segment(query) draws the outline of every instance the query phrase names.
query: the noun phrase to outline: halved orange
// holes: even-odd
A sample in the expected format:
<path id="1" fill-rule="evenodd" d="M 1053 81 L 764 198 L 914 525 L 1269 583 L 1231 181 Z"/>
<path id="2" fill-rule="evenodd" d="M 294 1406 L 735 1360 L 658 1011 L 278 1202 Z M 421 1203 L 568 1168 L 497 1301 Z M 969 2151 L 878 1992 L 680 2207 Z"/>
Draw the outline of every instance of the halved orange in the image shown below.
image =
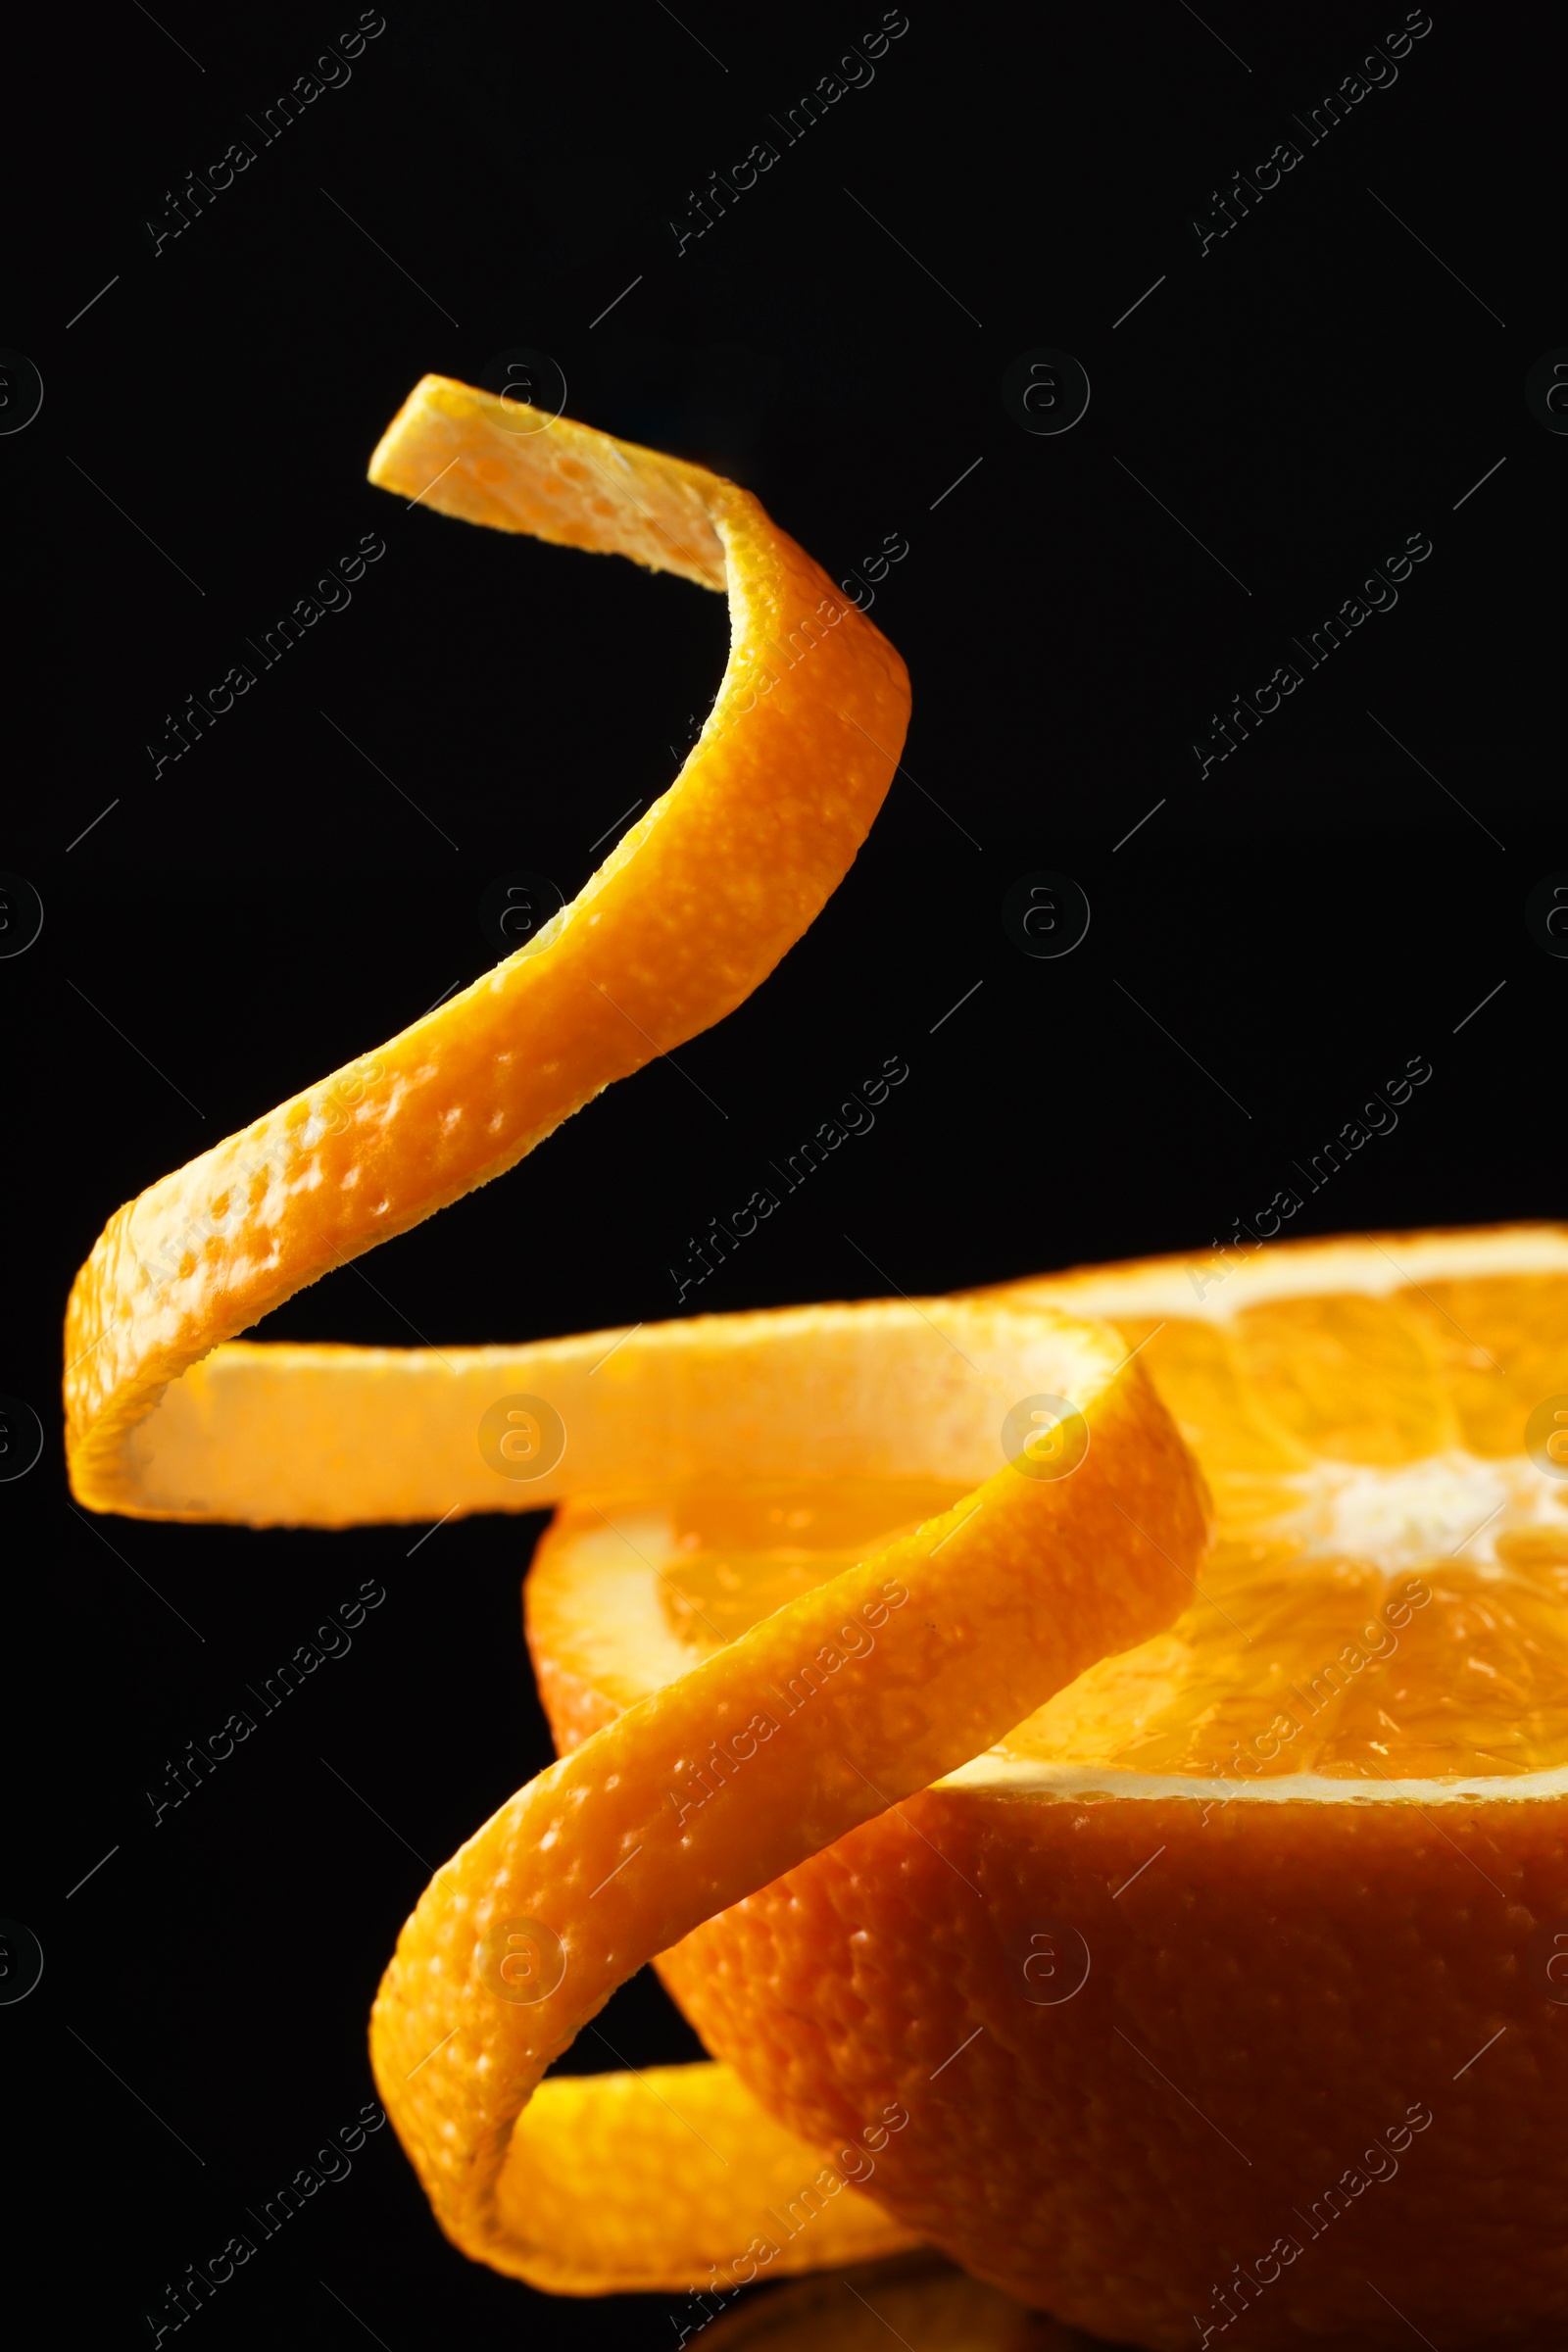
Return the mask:
<path id="1" fill-rule="evenodd" d="M 658 1966 L 712 2054 L 823 2162 L 726 2261 L 673 2209 L 665 2247 L 713 2261 L 712 2285 L 838 2258 L 830 2232 L 854 2194 L 1024 2301 L 1119 2342 L 1395 2347 L 1415 2328 L 1443 2348 L 1544 2341 L 1568 2320 L 1568 1443 L 1550 1443 L 1568 1424 L 1568 1231 L 1535 1227 L 1270 1247 L 1216 1286 L 1202 1262 L 1153 1261 L 1005 1287 L 990 1298 L 1111 1318 L 1161 1393 L 1214 1491 L 1220 1535 L 1173 1627 L 1096 1664 L 982 1754 L 691 1932 Z M 876 1496 L 835 1481 L 754 1491 L 632 1482 L 564 1505 L 527 1585 L 530 1642 L 560 1743 L 655 1693 L 870 1541 Z M 1128 1493 L 1109 1496 L 1134 1559 L 1169 1543 Z M 873 2146 L 890 2107 L 908 2120 Z"/>

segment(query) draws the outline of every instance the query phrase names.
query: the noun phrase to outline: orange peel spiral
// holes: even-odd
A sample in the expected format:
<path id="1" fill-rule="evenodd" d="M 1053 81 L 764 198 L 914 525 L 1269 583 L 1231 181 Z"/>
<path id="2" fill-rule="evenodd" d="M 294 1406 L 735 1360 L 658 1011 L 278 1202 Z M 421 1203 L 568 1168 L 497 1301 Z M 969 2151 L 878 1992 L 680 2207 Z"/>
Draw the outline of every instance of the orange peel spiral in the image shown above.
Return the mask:
<path id="1" fill-rule="evenodd" d="M 908 716 L 907 677 L 896 651 L 744 490 L 697 467 L 432 376 L 419 383 L 373 455 L 372 481 L 454 516 L 635 561 L 729 595 L 733 644 L 714 708 L 677 779 L 541 934 L 440 1008 L 217 1146 L 115 1213 L 76 1279 L 68 1314 L 66 1395 L 71 1487 L 86 1507 L 149 1518 L 318 1527 L 432 1519 L 711 1477 L 949 1479 L 966 1499 L 798 1599 L 587 1739 L 512 1799 L 438 1874 L 404 1931 L 372 2014 L 371 2056 L 383 2100 L 444 2230 L 466 2253 L 540 2285 L 572 2292 L 694 2284 L 735 2256 L 816 2159 L 720 2065 L 544 2082 L 546 2070 L 623 1980 L 704 1921 L 978 1752 L 1093 1662 L 1171 1619 L 1207 1533 L 1202 1483 L 1152 1390 L 1114 1333 L 1045 1307 L 933 1300 L 706 1319 L 517 1348 L 403 1350 L 241 1343 L 237 1336 L 297 1291 L 507 1170 L 603 1088 L 719 1020 L 770 972 L 842 879 L 893 778 Z M 1009 1405 L 1045 1392 L 1073 1397 L 1091 1443 L 1069 1478 L 1021 1476 L 998 1436 Z M 882 2253 L 912 2242 L 870 2199 L 847 2187 L 791 2268 Z M 566 1440 L 514 1480 L 476 1438 L 487 1412 L 514 1399 L 532 1445 L 542 1396 Z M 749 1745 L 739 1789 L 686 1822 L 669 1788 L 717 1740 Z M 777 1698 L 804 1657 L 844 1666 L 807 1716 Z M 1130 1554 L 1120 1494 L 1152 1541 Z M 835 1648 L 853 1621 L 870 1642 Z"/>
<path id="2" fill-rule="evenodd" d="M 396 416 L 370 461 L 372 482 L 459 517 L 674 572 L 730 598 L 732 650 L 711 712 L 674 783 L 629 830 L 573 901 L 523 947 L 436 1010 L 155 1184 L 113 1216 L 76 1279 L 68 1308 L 65 1390 L 71 1487 L 86 1507 L 144 1517 L 322 1526 L 437 1515 L 450 1505 L 437 1449 L 422 1444 L 423 1479 L 388 1446 L 351 1446 L 354 1413 L 387 1361 L 365 1350 L 224 1348 L 297 1291 L 509 1169 L 603 1088 L 711 1026 L 745 999 L 803 934 L 849 867 L 891 783 L 908 720 L 908 679 L 897 652 L 746 491 L 700 467 L 429 375 Z M 328 1492 L 306 1473 L 325 1446 L 332 1458 Z M 489 1485 L 481 1508 L 508 1507 Z"/>

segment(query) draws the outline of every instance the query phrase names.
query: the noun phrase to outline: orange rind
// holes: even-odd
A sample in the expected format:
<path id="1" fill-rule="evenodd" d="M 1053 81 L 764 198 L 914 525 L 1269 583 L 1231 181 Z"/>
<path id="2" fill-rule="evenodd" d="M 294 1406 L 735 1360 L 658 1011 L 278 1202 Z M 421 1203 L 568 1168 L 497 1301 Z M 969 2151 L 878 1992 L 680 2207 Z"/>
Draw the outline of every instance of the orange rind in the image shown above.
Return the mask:
<path id="1" fill-rule="evenodd" d="M 225 1350 L 223 1346 L 304 1287 L 506 1171 L 603 1088 L 702 1032 L 739 1004 L 803 934 L 851 864 L 895 773 L 910 708 L 906 674 L 896 651 L 747 492 L 706 470 L 561 418 L 546 419 L 446 378 L 425 377 L 376 448 L 369 478 L 415 505 L 668 571 L 729 597 L 732 649 L 714 706 L 676 781 L 626 833 L 579 894 L 525 945 L 448 1003 L 148 1189 L 112 1218 L 74 1283 L 68 1311 L 65 1389 L 72 1491 L 86 1507 L 153 1518 L 336 1525 L 444 1511 L 384 1450 L 348 1444 L 357 1416 L 383 1403 L 387 1360 L 360 1350 Z M 331 1453 L 326 1493 L 294 1467 L 302 1418 L 308 1454 Z M 501 1494 L 492 1481 L 481 1508 L 532 1508 L 528 1494 Z M 328 1425 L 317 1423 L 312 1382 L 329 1382 Z"/>

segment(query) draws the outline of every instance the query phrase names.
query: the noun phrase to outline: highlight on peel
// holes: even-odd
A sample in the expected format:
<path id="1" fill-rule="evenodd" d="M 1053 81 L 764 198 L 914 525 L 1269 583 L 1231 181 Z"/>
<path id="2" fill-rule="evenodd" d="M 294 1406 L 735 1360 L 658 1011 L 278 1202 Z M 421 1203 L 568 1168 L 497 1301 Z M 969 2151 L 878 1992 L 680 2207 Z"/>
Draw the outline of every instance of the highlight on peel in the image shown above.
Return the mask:
<path id="1" fill-rule="evenodd" d="M 75 1280 L 67 1316 L 65 1395 L 72 1492 L 88 1508 L 150 1517 L 321 1525 L 442 1514 L 449 1466 L 413 1398 L 447 1377 L 441 1358 L 407 1365 L 385 1351 L 224 1346 L 306 1285 L 504 1172 L 606 1086 L 708 1028 L 740 1004 L 802 935 L 849 867 L 892 780 L 907 724 L 909 686 L 899 655 L 746 491 L 699 467 L 557 417 L 520 432 L 518 407 L 439 376 L 423 378 L 375 450 L 369 478 L 412 505 L 670 571 L 729 597 L 732 647 L 715 705 L 674 783 L 627 833 L 580 892 L 536 937 L 437 1010 L 255 1121 L 116 1212 Z M 351 1442 L 390 1394 L 415 1412 L 416 1449 L 407 1463 Z M 476 1490 L 456 1508 L 532 1508 L 536 1497 L 473 1480 L 471 1424 L 452 1460 Z"/>
<path id="2" fill-rule="evenodd" d="M 667 1435 L 662 1470 L 677 1483 L 858 1480 L 915 1507 L 909 1532 L 848 1541 L 836 1573 L 688 1662 L 673 1682 L 581 1731 L 581 1742 L 512 1800 L 437 1875 L 402 1935 L 372 2015 L 372 2059 L 382 2098 L 444 2229 L 470 2255 L 559 2292 L 688 2286 L 747 2259 L 777 2274 L 912 2242 L 855 2190 L 902 2124 L 889 2109 L 849 2132 L 811 2132 L 801 2146 L 768 2125 L 730 2070 L 699 2066 L 660 2077 L 674 2124 L 622 2078 L 538 2087 L 548 2066 L 634 1971 L 710 1919 L 979 1753 L 1091 1662 L 1170 1622 L 1208 1539 L 1202 1484 L 1141 1369 L 1114 1332 L 1042 1309 L 930 1300 L 700 1319 L 628 1338 L 599 1467 L 649 1476 L 649 1426 Z M 1088 1440 L 1067 1475 L 1045 1475 L 1004 1444 L 1012 1408 L 1044 1395 L 1070 1401 Z M 778 2245 L 776 2217 L 806 2191 L 832 2216 L 799 2244 Z M 614 2103 L 636 2121 L 643 2163 L 604 2169 Z M 595 1475 L 578 1465 L 582 1510 L 594 1511 Z M 939 1483 L 953 1499 L 922 1517 Z"/>

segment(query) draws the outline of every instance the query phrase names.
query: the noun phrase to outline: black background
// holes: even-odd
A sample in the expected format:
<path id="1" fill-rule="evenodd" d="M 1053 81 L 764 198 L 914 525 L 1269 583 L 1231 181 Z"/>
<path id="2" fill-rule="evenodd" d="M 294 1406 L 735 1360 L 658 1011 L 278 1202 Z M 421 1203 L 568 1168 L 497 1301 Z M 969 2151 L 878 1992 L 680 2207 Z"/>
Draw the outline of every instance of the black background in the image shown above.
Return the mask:
<path id="1" fill-rule="evenodd" d="M 119 2344 L 370 2095 L 364 2021 L 399 1926 L 434 1866 L 548 1756 L 517 1613 L 531 1521 L 325 1536 L 87 1521 L 68 1505 L 58 1427 L 59 1323 L 71 1278 L 115 1204 L 480 972 L 479 898 L 510 867 L 580 887 L 626 808 L 664 789 L 723 668 L 724 605 L 677 580 L 412 513 L 363 480 L 372 444 L 422 371 L 468 378 L 519 343 L 553 355 L 573 416 L 730 472 L 839 578 L 896 532 L 909 544 L 874 608 L 913 675 L 908 761 L 851 874 L 801 947 L 725 1025 L 599 1101 L 513 1175 L 287 1306 L 268 1334 L 389 1344 L 501 1341 L 667 1316 L 686 1242 L 893 1054 L 911 1071 L 877 1118 L 686 1309 L 951 1287 L 1221 1240 L 1415 1054 L 1435 1070 L 1391 1133 L 1306 1200 L 1295 1232 L 1496 1220 L 1559 1212 L 1556 1028 L 1568 973 L 1526 936 L 1524 899 L 1568 854 L 1561 810 L 1559 545 L 1568 448 L 1526 410 L 1526 369 L 1568 337 L 1556 250 L 1560 162 L 1541 20 L 1450 13 L 1256 211 L 1202 255 L 1188 222 L 1403 20 L 1403 10 L 1256 12 L 928 10 L 712 230 L 678 253 L 670 225 L 880 15 L 514 9 L 396 0 L 351 75 L 266 148 L 247 126 L 356 14 L 208 16 L 166 2 L 106 12 L 65 49 L 35 22 L 6 97 L 6 343 L 42 370 L 42 413 L 1 447 L 11 720 L 2 864 L 42 893 L 43 934 L 0 972 L 10 1073 L 4 1388 L 44 1416 L 43 1460 L 7 1490 L 10 1804 L 1 1908 L 42 1938 L 44 1981 L 1 2020 L 12 2217 L 36 2216 L 13 2290 Z M 201 2339 L 667 2345 L 674 2298 L 551 2304 L 449 2250 L 388 2131 L 201 2315 Z M 143 1790 L 367 1578 L 388 1592 L 353 1645 L 156 1831 Z M 1189 746 L 1413 532 L 1434 544 L 1399 595 L 1205 780 Z M 146 745 L 368 530 L 387 546 L 353 597 L 156 779 Z M 1019 955 L 999 919 L 1005 891 L 1036 867 L 1074 876 L 1094 907 L 1084 945 L 1059 962 Z M 1002 402 L 1006 368 L 1038 345 L 1074 353 L 1094 390 L 1071 433 L 1026 434 Z M 258 160 L 156 258 L 144 221 L 240 136 Z M 657 1986 L 618 1995 L 605 2030 L 633 2061 L 697 2053 Z M 69 2213 L 73 2255 L 42 2269 L 43 2230 Z"/>

